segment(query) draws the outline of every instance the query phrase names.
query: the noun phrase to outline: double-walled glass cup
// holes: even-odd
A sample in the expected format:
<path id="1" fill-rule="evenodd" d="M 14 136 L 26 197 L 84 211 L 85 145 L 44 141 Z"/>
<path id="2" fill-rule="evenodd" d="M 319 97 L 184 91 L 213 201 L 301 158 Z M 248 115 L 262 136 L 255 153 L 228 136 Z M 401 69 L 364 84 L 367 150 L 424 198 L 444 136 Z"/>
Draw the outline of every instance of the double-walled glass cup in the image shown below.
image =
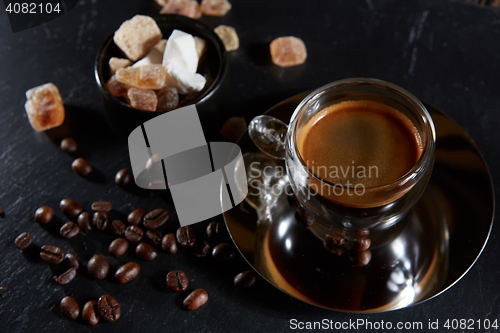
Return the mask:
<path id="1" fill-rule="evenodd" d="M 347 240 L 346 246 L 349 247 L 350 240 L 356 240 L 361 236 L 370 238 L 372 248 L 393 239 L 403 228 L 409 212 L 419 199 L 426 187 L 433 168 L 435 153 L 435 130 L 433 122 L 427 110 L 419 100 L 407 91 L 393 84 L 376 79 L 354 78 L 333 82 L 314 91 L 301 102 L 292 116 L 286 136 L 285 145 L 286 152 L 285 161 L 290 183 L 294 193 L 300 204 L 314 221 L 310 228 L 313 233 L 323 240 L 333 233 L 341 234 L 343 239 Z M 311 118 L 325 108 L 338 103 L 357 100 L 362 101 L 373 101 L 387 105 L 401 112 L 413 123 L 421 138 L 422 152 L 414 166 L 404 175 L 385 184 L 373 187 L 359 187 L 336 184 L 321 178 L 307 165 L 300 153 L 297 142 L 302 130 Z"/>

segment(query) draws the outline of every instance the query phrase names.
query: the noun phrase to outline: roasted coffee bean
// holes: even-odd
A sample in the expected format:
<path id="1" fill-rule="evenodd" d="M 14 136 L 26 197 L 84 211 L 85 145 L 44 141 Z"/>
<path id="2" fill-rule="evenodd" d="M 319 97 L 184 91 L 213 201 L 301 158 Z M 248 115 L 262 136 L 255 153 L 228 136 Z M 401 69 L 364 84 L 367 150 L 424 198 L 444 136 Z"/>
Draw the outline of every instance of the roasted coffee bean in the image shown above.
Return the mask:
<path id="1" fill-rule="evenodd" d="M 187 289 L 188 285 L 189 285 L 189 281 L 184 271 L 180 270 L 173 270 L 167 273 L 166 282 L 168 286 L 169 287 L 175 292 L 179 293 Z"/>
<path id="2" fill-rule="evenodd" d="M 140 270 L 140 266 L 136 263 L 134 262 L 130 262 L 125 264 L 119 268 L 118 269 L 115 274 L 115 278 L 121 283 L 126 283 L 135 278 L 138 274 Z"/>
<path id="3" fill-rule="evenodd" d="M 146 243 L 141 243 L 137 245 L 135 252 L 138 257 L 142 259 L 147 261 L 151 261 L 155 259 L 157 257 L 158 253 L 155 248 L 154 248 L 150 245 Z"/>
<path id="4" fill-rule="evenodd" d="M 198 288 L 189 294 L 183 302 L 184 307 L 188 310 L 192 311 L 197 309 L 203 305 L 208 301 L 208 295 L 206 291 L 204 289 Z"/>
<path id="5" fill-rule="evenodd" d="M 197 241 L 194 247 L 194 255 L 197 257 L 202 258 L 207 256 L 210 252 L 210 245 L 205 241 Z"/>
<path id="6" fill-rule="evenodd" d="M 79 233 L 80 229 L 78 225 L 73 222 L 66 222 L 60 229 L 60 235 L 65 238 L 68 239 L 70 239 L 74 237 Z"/>
<path id="7" fill-rule="evenodd" d="M 107 260 L 104 256 L 97 254 L 96 253 L 89 261 L 87 266 L 88 272 L 90 275 L 96 279 L 100 280 L 105 279 L 109 271 L 109 264 Z"/>
<path id="8" fill-rule="evenodd" d="M 365 237 L 369 235 L 370 233 L 368 229 L 360 229 L 358 230 L 357 230 L 353 233 L 358 237 Z"/>
<path id="9" fill-rule="evenodd" d="M 127 240 L 123 238 L 118 238 L 111 242 L 111 243 L 108 248 L 109 253 L 115 257 L 119 257 L 123 255 L 127 251 L 129 244 Z"/>
<path id="10" fill-rule="evenodd" d="M 143 235 L 143 232 L 141 228 L 135 225 L 133 225 L 126 228 L 124 234 L 127 240 L 131 241 L 132 242 L 138 242 L 142 239 Z"/>
<path id="11" fill-rule="evenodd" d="M 207 227 L 206 231 L 208 237 L 213 238 L 217 237 L 219 233 L 219 223 L 217 222 L 211 222 Z"/>
<path id="12" fill-rule="evenodd" d="M 125 225 L 122 221 L 118 220 L 113 220 L 110 226 L 110 229 L 114 234 L 119 235 L 123 234 L 125 230 Z"/>
<path id="13" fill-rule="evenodd" d="M 326 241 L 324 241 L 323 244 L 326 250 L 331 253 L 338 255 L 342 255 L 345 251 L 345 248 L 340 246 L 334 245 L 333 243 Z"/>
<path id="14" fill-rule="evenodd" d="M 64 260 L 64 255 L 65 255 L 64 251 L 60 248 L 52 245 L 45 245 L 41 247 L 40 256 L 40 258 L 44 261 L 50 264 L 58 265 L 59 264 Z"/>
<path id="15" fill-rule="evenodd" d="M 230 244 L 226 243 L 220 243 L 213 248 L 212 255 L 215 260 L 221 262 L 229 260 L 233 257 L 235 253 L 233 248 Z"/>
<path id="16" fill-rule="evenodd" d="M 22 232 L 15 240 L 15 245 L 18 249 L 23 250 L 29 247 L 33 240 L 32 235 L 26 232 Z"/>
<path id="17" fill-rule="evenodd" d="M 90 163 L 86 160 L 83 158 L 78 158 L 73 161 L 72 166 L 73 171 L 78 174 L 83 176 L 87 176 L 91 171 L 92 173 L 92 167 Z"/>
<path id="18" fill-rule="evenodd" d="M 113 322 L 119 319 L 121 313 L 121 309 L 119 304 L 112 296 L 108 295 L 104 295 L 99 298 L 98 303 L 98 311 L 100 316 L 109 322 Z"/>
<path id="19" fill-rule="evenodd" d="M 60 305 L 61 312 L 67 317 L 74 320 L 75 319 L 79 316 L 80 310 L 78 303 L 74 298 L 70 296 L 66 296 L 61 300 Z"/>
<path id="20" fill-rule="evenodd" d="M 159 208 L 151 211 L 144 216 L 143 223 L 146 228 L 151 229 L 156 229 L 162 226 L 169 218 L 170 214 L 167 210 Z"/>
<path id="21" fill-rule="evenodd" d="M 193 247 L 196 241 L 196 236 L 194 230 L 191 226 L 187 226 L 183 227 L 180 227 L 177 231 L 176 235 L 177 241 L 180 246 L 189 248 Z"/>
<path id="22" fill-rule="evenodd" d="M 298 216 L 297 220 L 301 223 L 305 225 L 305 226 L 309 226 L 313 224 L 314 220 L 314 219 L 303 207 L 299 205 L 296 209 L 296 212 Z"/>
<path id="23" fill-rule="evenodd" d="M 89 212 L 81 212 L 83 213 L 79 214 L 77 221 L 77 223 L 81 230 L 85 232 L 88 232 L 92 230 L 91 221 L 91 216 Z"/>
<path id="24" fill-rule="evenodd" d="M 357 251 L 364 251 L 368 250 L 371 244 L 371 240 L 368 238 L 360 238 L 356 239 L 351 239 L 349 243 L 352 248 Z"/>
<path id="25" fill-rule="evenodd" d="M 169 233 L 164 236 L 162 240 L 162 249 L 166 252 L 170 252 L 168 253 L 173 254 L 177 252 L 177 245 L 176 241 L 175 236 L 173 233 Z"/>
<path id="26" fill-rule="evenodd" d="M 371 253 L 370 249 L 365 251 L 349 251 L 349 257 L 355 266 L 363 266 L 368 265 L 371 260 Z"/>
<path id="27" fill-rule="evenodd" d="M 93 227 L 99 230 L 105 230 L 107 226 L 108 222 L 108 215 L 104 212 L 96 212 L 93 214 L 92 221 Z"/>
<path id="28" fill-rule="evenodd" d="M 91 208 L 96 212 L 102 212 L 107 213 L 112 210 L 112 206 L 111 202 L 105 201 L 97 201 L 93 203 L 92 202 Z"/>
<path id="29" fill-rule="evenodd" d="M 73 267 L 77 269 L 79 268 L 79 262 L 75 255 L 71 253 L 67 253 L 64 257 L 64 261 L 69 267 Z"/>
<path id="30" fill-rule="evenodd" d="M 161 242 L 162 238 L 162 236 L 160 232 L 155 230 L 148 230 L 146 233 L 146 235 L 153 243 L 157 245 Z"/>
<path id="31" fill-rule="evenodd" d="M 145 215 L 147 211 L 145 209 L 139 208 L 130 213 L 127 218 L 127 222 L 130 224 L 135 225 L 139 225 L 142 221 L 143 216 Z"/>
<path id="32" fill-rule="evenodd" d="M 130 170 L 126 169 L 122 169 L 118 171 L 115 176 L 115 183 L 120 186 L 124 187 L 128 185 L 130 182 L 132 178 L 132 174 Z"/>
<path id="33" fill-rule="evenodd" d="M 61 150 L 65 151 L 63 152 L 71 153 L 75 152 L 77 149 L 77 145 L 76 141 L 72 138 L 70 137 L 66 137 L 61 141 L 60 146 Z"/>
<path id="34" fill-rule="evenodd" d="M 79 215 L 83 211 L 82 207 L 77 201 L 70 199 L 62 199 L 60 203 L 60 208 L 62 212 L 66 215 L 70 217 L 75 217 Z"/>
<path id="35" fill-rule="evenodd" d="M 37 209 L 35 213 L 35 221 L 42 224 L 46 224 L 50 222 L 52 219 L 54 214 L 54 210 L 50 207 L 46 206 L 42 206 Z"/>
<path id="36" fill-rule="evenodd" d="M 86 321 L 91 325 L 94 326 L 98 323 L 99 319 L 99 317 L 97 314 L 96 310 L 97 306 L 97 302 L 95 300 L 91 300 L 91 301 L 86 302 L 82 310 L 82 318 Z"/>
<path id="37" fill-rule="evenodd" d="M 236 287 L 243 288 L 247 288 L 253 285 L 256 279 L 255 273 L 252 271 L 245 271 L 236 275 L 234 279 L 234 284 Z"/>
<path id="38" fill-rule="evenodd" d="M 67 284 L 75 278 L 77 272 L 76 268 L 72 267 L 70 269 L 58 276 L 55 276 L 54 279 L 58 284 L 63 285 Z"/>
<path id="39" fill-rule="evenodd" d="M 325 242 L 332 244 L 330 245 L 338 246 L 342 246 L 346 244 L 346 238 L 341 235 L 342 234 L 334 233 L 330 233 L 325 236 Z"/>
<path id="40" fill-rule="evenodd" d="M 5 217 L 5 213 L 3 208 L 1 206 L 0 208 L 0 217 Z"/>

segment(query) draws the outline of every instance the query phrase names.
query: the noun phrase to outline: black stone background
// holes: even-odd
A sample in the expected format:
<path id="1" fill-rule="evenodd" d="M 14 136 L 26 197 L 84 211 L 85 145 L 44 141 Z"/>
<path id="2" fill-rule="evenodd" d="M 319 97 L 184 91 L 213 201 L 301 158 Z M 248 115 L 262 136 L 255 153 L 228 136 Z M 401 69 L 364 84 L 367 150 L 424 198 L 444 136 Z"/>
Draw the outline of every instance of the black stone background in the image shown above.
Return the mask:
<path id="1" fill-rule="evenodd" d="M 198 259 L 182 249 L 175 255 L 161 254 L 154 262 L 142 263 L 140 277 L 125 285 L 116 284 L 112 278 L 97 282 L 80 273 L 68 286 L 57 286 L 51 279 L 61 268 L 51 267 L 28 253 L 23 254 L 14 247 L 14 238 L 23 231 L 32 232 L 36 245 L 53 244 L 75 253 L 84 264 L 94 252 L 107 255 L 107 247 L 113 236 L 107 233 L 82 234 L 69 241 L 58 236 L 57 229 L 66 220 L 57 208 L 59 200 L 68 197 L 79 200 L 87 211 L 94 200 L 111 200 L 114 205 L 113 218 L 123 218 L 133 209 L 163 207 L 174 211 L 169 196 L 157 196 L 146 191 L 124 190 L 113 184 L 115 171 L 129 166 L 126 137 L 114 135 L 107 126 L 93 72 L 94 57 L 102 41 L 124 21 L 137 13 L 154 15 L 160 9 L 153 0 L 131 1 L 83 0 L 69 13 L 44 25 L 13 34 L 4 9 L 0 6 L 0 204 L 7 216 L 0 218 L 0 319 L 2 332 L 59 332 L 63 331 L 132 332 L 280 332 L 289 330 L 289 321 L 293 318 L 303 321 L 367 319 L 371 321 L 422 321 L 426 327 L 428 320 L 465 319 L 498 319 L 500 315 L 499 297 L 498 230 L 496 226 L 480 259 L 461 281 L 438 297 L 417 306 L 382 314 L 353 314 L 328 311 L 298 301 L 282 293 L 260 278 L 251 289 L 242 290 L 232 287 L 233 275 L 248 267 L 240 256 L 230 263 L 215 266 L 210 259 Z M 201 18 L 211 28 L 223 23 L 234 26 L 240 36 L 240 49 L 229 54 L 230 90 L 220 111 L 223 117 L 242 116 L 249 120 L 285 98 L 339 79 L 350 77 L 374 77 L 395 83 L 444 111 L 466 130 L 482 152 L 489 166 L 497 192 L 499 188 L 500 94 L 500 10 L 444 0 L 401 1 L 397 0 L 233 1 L 233 10 L 224 18 Z M 68 118 L 63 127 L 44 133 L 37 133 L 30 127 L 24 111 L 25 90 L 51 81 L 58 86 L 65 104 Z M 65 295 L 73 295 L 81 305 L 103 294 L 112 294 L 122 305 L 122 317 L 115 323 L 87 327 L 81 320 L 73 321 L 64 318 L 59 311 L 59 302 Z M 268 45 L 273 38 L 292 34 L 303 39 L 308 49 L 308 59 L 303 66 L 285 69 L 271 65 Z M 190 290 L 199 287 L 206 289 L 210 297 L 208 303 L 197 311 L 189 312 L 182 309 L 182 296 L 168 290 L 163 280 L 170 269 L 183 269 L 190 278 Z M 76 156 L 87 158 L 97 171 L 90 180 L 75 175 L 69 166 Z M 55 207 L 57 218 L 45 229 L 33 221 L 33 213 L 41 204 Z M 58 149 L 59 140 L 66 135 L 73 135 L 79 143 L 79 151 L 70 157 Z M 120 264 L 135 259 L 128 253 L 122 258 L 110 260 L 112 273 Z M 175 231 L 178 222 L 173 212 L 170 224 L 163 231 Z M 213 131 L 206 134 L 209 141 L 219 129 L 204 124 Z M 201 235 L 207 222 L 195 225 Z"/>

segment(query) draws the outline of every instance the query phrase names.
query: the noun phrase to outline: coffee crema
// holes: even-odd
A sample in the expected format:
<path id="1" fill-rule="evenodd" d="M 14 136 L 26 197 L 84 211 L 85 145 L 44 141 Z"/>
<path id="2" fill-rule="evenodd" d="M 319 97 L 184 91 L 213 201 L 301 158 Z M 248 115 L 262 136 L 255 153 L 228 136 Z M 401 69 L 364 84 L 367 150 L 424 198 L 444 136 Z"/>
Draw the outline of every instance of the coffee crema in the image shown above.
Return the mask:
<path id="1" fill-rule="evenodd" d="M 422 140 L 417 129 L 410 119 L 394 108 L 379 102 L 367 100 L 354 100 L 341 102 L 322 109 L 307 122 L 297 135 L 297 148 L 303 160 L 316 176 L 331 183 L 351 187 L 361 184 L 366 188 L 377 187 L 393 182 L 403 176 L 412 169 L 422 154 L 423 148 Z"/>

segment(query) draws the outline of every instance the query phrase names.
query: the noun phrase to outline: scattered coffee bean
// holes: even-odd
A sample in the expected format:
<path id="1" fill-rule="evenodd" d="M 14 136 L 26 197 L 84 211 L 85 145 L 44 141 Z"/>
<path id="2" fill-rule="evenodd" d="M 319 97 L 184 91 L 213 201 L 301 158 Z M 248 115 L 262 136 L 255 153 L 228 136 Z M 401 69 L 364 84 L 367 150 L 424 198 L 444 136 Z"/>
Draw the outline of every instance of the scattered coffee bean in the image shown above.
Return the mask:
<path id="1" fill-rule="evenodd" d="M 183 227 L 180 227 L 177 231 L 176 235 L 177 241 L 180 246 L 189 248 L 193 247 L 196 241 L 196 236 L 194 230 L 191 226 L 187 226 Z"/>
<path id="2" fill-rule="evenodd" d="M 92 167 L 90 163 L 86 160 L 82 158 L 78 158 L 73 161 L 72 166 L 73 171 L 78 174 L 83 176 L 87 176 L 91 171 L 92 173 Z"/>
<path id="3" fill-rule="evenodd" d="M 219 233 L 219 223 L 217 222 L 211 222 L 207 227 L 206 231 L 208 237 L 213 238 L 217 237 Z"/>
<path id="4" fill-rule="evenodd" d="M 352 248 L 357 251 L 364 251 L 368 250 L 371 244 L 371 240 L 368 238 L 360 238 L 356 239 L 351 239 L 349 243 Z"/>
<path id="5" fill-rule="evenodd" d="M 197 241 L 194 247 L 194 254 L 196 257 L 203 258 L 207 256 L 210 252 L 211 247 L 210 246 L 206 241 Z"/>
<path id="6" fill-rule="evenodd" d="M 113 220 L 110 226 L 111 231 L 115 234 L 118 235 L 120 235 L 124 233 L 125 229 L 126 228 L 124 223 L 122 221 L 118 220 Z"/>
<path id="7" fill-rule="evenodd" d="M 77 272 L 76 268 L 72 267 L 70 269 L 58 276 L 55 276 L 54 279 L 58 284 L 63 285 L 67 284 L 75 278 Z"/>
<path id="8" fill-rule="evenodd" d="M 70 267 L 72 267 L 78 269 L 79 267 L 79 262 L 75 255 L 71 253 L 67 253 L 64 257 L 64 262 Z"/>
<path id="9" fill-rule="evenodd" d="M 79 215 L 83 211 L 82 207 L 77 201 L 70 199 L 62 199 L 60 203 L 60 208 L 62 212 L 66 215 L 70 217 L 75 217 Z"/>
<path id="10" fill-rule="evenodd" d="M 340 246 L 334 245 L 332 242 L 324 241 L 323 244 L 326 250 L 331 253 L 338 255 L 342 255 L 345 251 L 345 248 Z"/>
<path id="11" fill-rule="evenodd" d="M 73 320 L 77 318 L 80 312 L 79 306 L 77 302 L 74 298 L 70 296 L 66 296 L 61 300 L 60 305 L 61 312 L 67 317 L 70 319 L 74 319 Z"/>
<path id="12" fill-rule="evenodd" d="M 213 248 L 212 255 L 215 260 L 221 262 L 229 260 L 233 257 L 235 253 L 233 248 L 230 244 L 226 243 L 220 243 Z"/>
<path id="13" fill-rule="evenodd" d="M 151 261 L 155 259 L 157 257 L 158 253 L 155 248 L 154 248 L 150 245 L 146 243 L 141 243 L 137 245 L 135 252 L 138 257 L 142 259 L 147 261 Z"/>
<path id="14" fill-rule="evenodd" d="M 115 274 L 115 278 L 121 283 L 126 283 L 135 278 L 138 274 L 140 270 L 140 266 L 136 263 L 134 262 L 130 262 L 125 264 L 119 268 L 118 269 Z"/>
<path id="15" fill-rule="evenodd" d="M 130 170 L 126 169 L 122 169 L 118 171 L 115 176 L 115 183 L 120 186 L 124 187 L 128 185 L 130 182 L 132 178 L 132 174 Z"/>
<path id="16" fill-rule="evenodd" d="M 70 239 L 74 237 L 79 233 L 80 229 L 78 225 L 73 222 L 66 222 L 60 229 L 60 235 L 65 238 L 68 239 Z"/>
<path id="17" fill-rule="evenodd" d="M 107 260 L 104 256 L 97 254 L 96 253 L 89 261 L 87 266 L 88 272 L 90 275 L 96 279 L 100 280 L 104 279 L 107 275 L 109 271 L 109 264 Z"/>
<path id="18" fill-rule="evenodd" d="M 359 237 L 365 237 L 369 235 L 370 233 L 368 229 L 359 229 L 354 232 L 355 235 Z"/>
<path id="19" fill-rule="evenodd" d="M 26 232 L 22 232 L 15 240 L 15 245 L 18 249 L 23 250 L 29 247 L 33 240 L 32 235 Z"/>
<path id="20" fill-rule="evenodd" d="M 112 206 L 111 202 L 105 201 L 95 201 L 97 202 L 92 203 L 91 207 L 93 211 L 98 212 L 102 212 L 107 213 L 112 210 Z"/>
<path id="21" fill-rule="evenodd" d="M 208 295 L 206 291 L 204 289 L 198 288 L 189 294 L 183 302 L 183 304 L 187 310 L 192 311 L 197 309 L 206 303 L 208 299 Z"/>
<path id="22" fill-rule="evenodd" d="M 118 238 L 111 242 L 111 243 L 108 248 L 109 253 L 115 257 L 119 257 L 123 255 L 127 251 L 129 244 L 127 240 L 123 238 Z"/>
<path id="23" fill-rule="evenodd" d="M 50 207 L 46 206 L 41 206 L 43 207 L 38 208 L 35 213 L 35 221 L 42 224 L 46 224 L 50 222 L 52 219 L 54 214 L 54 210 Z"/>
<path id="24" fill-rule="evenodd" d="M 169 287 L 175 292 L 179 293 L 187 289 L 188 285 L 189 285 L 189 281 L 184 271 L 180 270 L 173 270 L 167 273 L 166 282 L 168 286 Z"/>
<path id="25" fill-rule="evenodd" d="M 3 217 L 1 218 L 5 217 L 5 213 L 2 207 L 0 207 L 0 217 Z"/>
<path id="26" fill-rule="evenodd" d="M 151 229 L 156 229 L 160 227 L 168 220 L 170 215 L 169 211 L 159 208 L 151 211 L 144 216 L 143 223 L 146 228 Z"/>
<path id="27" fill-rule="evenodd" d="M 245 271 L 236 275 L 234 279 L 234 284 L 236 287 L 243 288 L 247 288 L 253 285 L 256 279 L 255 273 L 252 271 Z"/>
<path id="28" fill-rule="evenodd" d="M 146 236 L 155 244 L 158 245 L 162 240 L 162 236 L 160 232 L 155 230 L 149 230 L 146 232 Z"/>
<path id="29" fill-rule="evenodd" d="M 169 233 L 164 236 L 162 240 L 162 249 L 166 252 L 170 252 L 168 253 L 173 254 L 177 252 L 177 245 L 176 241 L 175 236 L 173 233 Z"/>
<path id="30" fill-rule="evenodd" d="M 349 257 L 355 266 L 364 266 L 368 265 L 371 260 L 371 253 L 370 249 L 365 251 L 349 251 Z"/>
<path id="31" fill-rule="evenodd" d="M 61 141 L 60 146 L 61 150 L 65 151 L 63 152 L 71 153 L 75 152 L 77 149 L 77 145 L 76 141 L 72 138 L 70 137 L 66 137 Z"/>
<path id="32" fill-rule="evenodd" d="M 50 264 L 58 265 L 59 264 L 63 261 L 65 253 L 64 252 L 61 248 L 51 245 L 45 245 L 41 247 L 40 256 L 40 258 L 44 261 Z"/>
<path id="33" fill-rule="evenodd" d="M 108 295 L 104 295 L 99 298 L 98 303 L 98 311 L 100 316 L 109 322 L 113 322 L 119 319 L 121 313 L 121 309 L 119 304 L 112 296 Z"/>
<path id="34" fill-rule="evenodd" d="M 325 237 L 325 242 L 329 243 L 335 246 L 342 246 L 346 244 L 346 238 L 344 237 L 340 234 L 332 232 L 332 233 L 327 234 Z"/>
<path id="35" fill-rule="evenodd" d="M 143 232 L 141 228 L 135 225 L 128 226 L 125 230 L 124 234 L 126 239 L 132 242 L 138 242 L 141 240 L 143 236 Z"/>
<path id="36" fill-rule="evenodd" d="M 94 326 L 98 323 L 99 319 L 99 318 L 96 312 L 97 304 L 96 300 L 93 300 L 86 302 L 83 308 L 82 313 L 82 318 L 86 321 L 91 325 Z"/>
<path id="37" fill-rule="evenodd" d="M 145 215 L 147 211 L 145 209 L 139 208 L 130 213 L 127 218 L 127 222 L 130 224 L 135 225 L 139 225 L 142 221 L 143 216 Z"/>
<path id="38" fill-rule="evenodd" d="M 105 230 L 107 226 L 108 222 L 108 215 L 104 212 L 96 212 L 93 214 L 92 221 L 93 227 L 99 230 Z"/>
<path id="39" fill-rule="evenodd" d="M 92 230 L 91 221 L 91 217 L 89 212 L 81 212 L 83 213 L 79 214 L 77 221 L 77 223 L 81 230 L 85 232 L 88 232 Z"/>
<path id="40" fill-rule="evenodd" d="M 297 220 L 301 223 L 305 225 L 305 226 L 309 226 L 313 224 L 314 220 L 314 219 L 303 207 L 299 205 L 296 210 L 296 212 L 298 216 Z"/>

